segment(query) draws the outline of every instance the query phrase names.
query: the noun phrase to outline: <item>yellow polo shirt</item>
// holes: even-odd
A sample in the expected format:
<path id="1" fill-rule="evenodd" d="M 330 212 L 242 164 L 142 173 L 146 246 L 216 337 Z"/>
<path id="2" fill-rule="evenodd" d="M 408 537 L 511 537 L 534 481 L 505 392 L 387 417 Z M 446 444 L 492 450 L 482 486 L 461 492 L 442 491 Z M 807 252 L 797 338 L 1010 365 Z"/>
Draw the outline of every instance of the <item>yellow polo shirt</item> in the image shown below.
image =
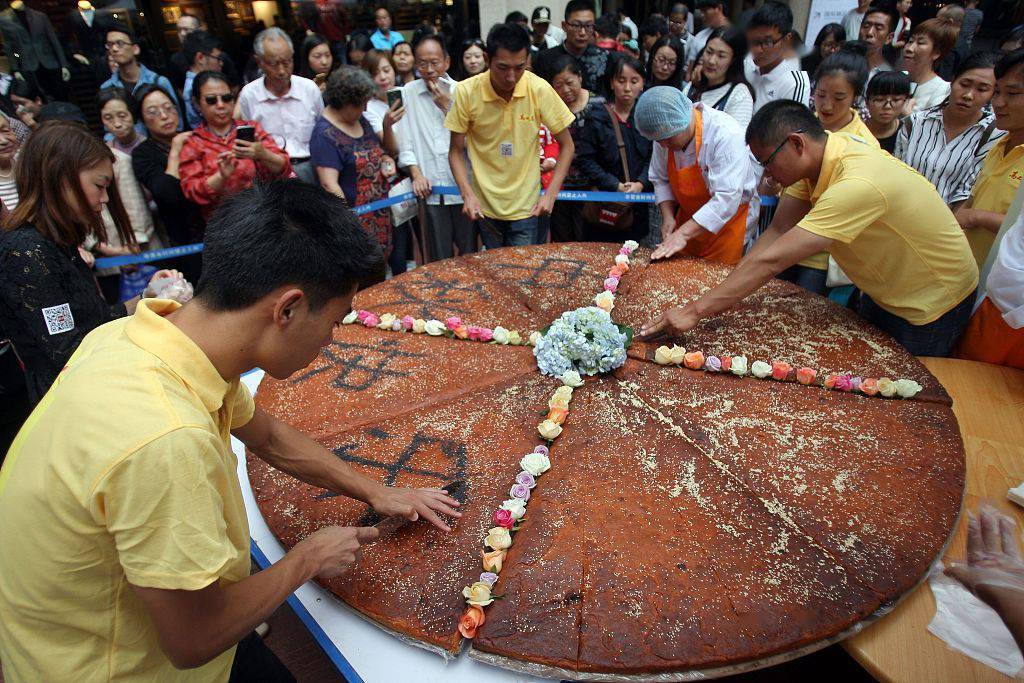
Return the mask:
<path id="1" fill-rule="evenodd" d="M 216 581 L 236 582 L 250 575 L 248 526 L 228 432 L 249 422 L 255 410 L 251 395 L 238 379 L 226 382 L 199 348 L 163 316 L 180 306 L 170 301 L 144 300 L 133 316 L 109 323 L 91 331 L 20 431 L 0 472 L 0 655 L 6 681 L 227 681 L 233 660 L 234 647 L 199 669 L 176 671 L 161 650 L 151 621 L 129 584 L 166 589 L 199 590 Z"/>
<path id="2" fill-rule="evenodd" d="M 538 199 L 540 188 L 540 172 L 538 152 L 538 131 L 542 123 L 554 134 L 560 133 L 574 121 L 575 117 L 549 84 L 528 70 L 518 82 L 510 100 L 506 101 L 495 92 L 490 82 L 490 74 L 485 72 L 461 82 L 456 90 L 455 102 L 447 114 L 445 125 L 450 131 L 466 134 L 468 154 L 473 170 L 473 186 L 486 216 L 497 220 L 516 220 L 527 218 Z"/>
<path id="3" fill-rule="evenodd" d="M 786 192 L 811 203 L 812 209 L 796 226 L 833 240 L 830 253 L 855 284 L 885 310 L 917 326 L 933 322 L 969 296 L 977 287 L 979 274 L 962 229 L 931 183 L 909 166 L 859 138 L 845 133 L 829 133 L 818 181 L 810 193 L 803 193 L 795 183 Z"/>
<path id="4" fill-rule="evenodd" d="M 1019 145 L 1007 151 L 1009 136 L 1004 136 L 991 149 L 986 157 L 972 191 L 971 208 L 1005 214 L 1008 210 L 1024 175 L 1024 145 Z M 997 234 L 983 228 L 970 228 L 965 231 L 979 269 L 984 263 Z"/>
<path id="5" fill-rule="evenodd" d="M 880 144 L 863 121 L 856 110 L 851 108 L 853 118 L 847 125 L 835 132 L 852 134 L 861 138 L 867 143 L 880 149 Z M 828 270 L 828 252 L 821 252 L 801 261 L 799 265 L 821 270 Z M 806 179 L 795 184 L 801 187 L 799 191 L 805 194 L 810 194 L 809 183 Z"/>

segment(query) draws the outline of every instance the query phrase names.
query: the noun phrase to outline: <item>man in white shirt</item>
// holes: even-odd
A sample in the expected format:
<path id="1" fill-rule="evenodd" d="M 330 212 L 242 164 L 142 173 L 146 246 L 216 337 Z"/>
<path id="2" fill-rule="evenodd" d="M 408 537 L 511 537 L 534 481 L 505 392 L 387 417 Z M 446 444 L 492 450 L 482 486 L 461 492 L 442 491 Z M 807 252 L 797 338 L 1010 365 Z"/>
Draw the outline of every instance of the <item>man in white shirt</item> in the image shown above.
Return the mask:
<path id="1" fill-rule="evenodd" d="M 746 34 L 750 51 L 744 63 L 745 75 L 754 92 L 754 113 L 771 101 L 789 99 L 808 106 L 810 99 L 810 86 L 808 74 L 802 70 L 799 59 L 794 58 L 786 59 L 786 54 L 792 49 L 792 13 L 789 7 L 781 2 L 769 0 L 754 13 L 747 26 Z"/>
<path id="2" fill-rule="evenodd" d="M 294 51 L 290 37 L 278 27 L 271 27 L 258 34 L 254 41 L 254 51 L 264 76 L 247 84 L 240 93 L 237 115 L 240 119 L 258 121 L 289 156 L 296 175 L 305 182 L 318 185 L 315 170 L 310 161 L 309 143 L 314 125 L 324 108 L 322 94 L 319 88 L 312 80 L 292 74 Z"/>
<path id="3" fill-rule="evenodd" d="M 728 9 L 725 0 L 698 0 L 697 11 L 702 20 L 704 28 L 691 39 L 687 45 L 686 66 L 685 74 L 690 75 L 697 57 L 704 48 L 712 32 L 718 28 L 729 26 Z"/>
<path id="4" fill-rule="evenodd" d="M 658 143 L 654 146 L 649 169 L 649 178 L 654 185 L 656 202 L 662 215 L 662 244 L 652 253 L 652 259 L 667 258 L 679 253 L 734 265 L 740 261 L 747 231 L 756 224 L 758 212 L 757 182 L 751 158 L 743 139 L 743 130 L 731 116 L 699 103 L 695 105 L 675 87 L 659 86 L 647 90 L 638 102 L 634 116 L 636 128 L 643 136 Z"/>
<path id="5" fill-rule="evenodd" d="M 451 63 L 444 41 L 438 35 L 427 35 L 418 40 L 414 48 L 415 65 L 422 78 L 403 86 L 403 102 L 406 112 L 396 131 L 399 144 L 398 164 L 409 172 L 413 182 L 413 190 L 418 198 L 426 200 L 425 225 L 421 226 L 428 262 L 454 256 L 453 242 L 461 255 L 476 251 L 476 225 L 462 213 L 462 198 L 457 195 L 430 195 L 433 186 L 456 186 L 448 159 L 451 133 L 445 128 L 444 121 L 451 104 L 456 83 L 446 73 Z"/>
<path id="6" fill-rule="evenodd" d="M 858 36 L 860 32 L 860 28 L 868 9 L 872 3 L 872 0 L 858 0 L 858 6 L 847 13 L 843 18 L 841 22 L 846 34 L 848 40 L 852 40 L 854 36 Z"/>

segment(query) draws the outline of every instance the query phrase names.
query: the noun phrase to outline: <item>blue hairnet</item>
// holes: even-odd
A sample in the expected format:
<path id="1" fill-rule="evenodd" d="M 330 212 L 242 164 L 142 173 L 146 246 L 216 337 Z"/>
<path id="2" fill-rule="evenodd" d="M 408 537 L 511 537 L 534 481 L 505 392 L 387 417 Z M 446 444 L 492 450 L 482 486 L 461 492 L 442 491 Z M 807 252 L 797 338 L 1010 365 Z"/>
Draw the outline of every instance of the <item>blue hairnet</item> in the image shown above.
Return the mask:
<path id="1" fill-rule="evenodd" d="M 637 129 L 644 137 L 653 141 L 659 141 L 673 136 L 687 129 L 691 121 L 693 106 L 690 100 L 677 88 L 666 86 L 656 86 L 645 92 L 637 103 L 634 118 Z"/>

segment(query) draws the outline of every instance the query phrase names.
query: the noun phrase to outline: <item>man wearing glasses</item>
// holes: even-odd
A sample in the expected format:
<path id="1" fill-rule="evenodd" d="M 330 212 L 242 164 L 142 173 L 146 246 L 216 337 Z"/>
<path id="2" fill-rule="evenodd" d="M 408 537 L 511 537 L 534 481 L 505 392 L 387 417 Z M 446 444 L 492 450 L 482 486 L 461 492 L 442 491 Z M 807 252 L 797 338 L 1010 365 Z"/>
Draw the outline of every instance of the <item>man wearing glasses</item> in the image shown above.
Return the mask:
<path id="1" fill-rule="evenodd" d="M 793 14 L 785 3 L 770 0 L 757 10 L 751 18 L 746 31 L 749 48 L 749 53 L 744 65 L 745 75 L 754 92 L 754 113 L 771 101 L 786 99 L 808 105 L 810 100 L 810 84 L 808 75 L 802 69 L 798 58 L 785 59 L 791 47 Z"/>
<path id="2" fill-rule="evenodd" d="M 311 184 L 318 184 L 314 167 L 310 162 L 309 144 L 314 125 L 324 108 L 322 93 L 312 80 L 292 74 L 294 51 L 291 38 L 278 27 L 271 27 L 259 33 L 254 40 L 254 50 L 263 76 L 247 84 L 239 95 L 238 118 L 258 121 L 264 129 L 289 156 L 293 170 L 300 179 Z"/>
<path id="3" fill-rule="evenodd" d="M 851 134 L 827 133 L 807 106 L 787 101 L 771 102 L 755 114 L 746 132 L 746 141 L 755 159 L 787 188 L 769 228 L 724 281 L 697 300 L 666 311 L 642 327 L 641 340 L 676 337 L 697 326 L 701 320 L 725 312 L 787 268 L 816 253 L 827 250 L 860 291 L 858 310 L 862 317 L 888 333 L 915 355 L 947 356 L 969 321 L 979 277 L 967 240 L 949 208 L 926 178 L 896 159 Z"/>
<path id="4" fill-rule="evenodd" d="M 196 109 L 192 96 L 193 84 L 196 75 L 204 71 L 216 71 L 220 72 L 223 58 L 219 41 L 206 31 L 198 30 L 190 32 L 186 37 L 183 46 L 183 53 L 190 67 L 186 73 L 184 87 L 182 93 L 185 104 L 187 124 L 190 129 L 197 129 L 202 122 L 202 117 Z"/>
<path id="5" fill-rule="evenodd" d="M 119 68 L 111 77 L 101 85 L 100 89 L 111 87 L 122 88 L 134 97 L 135 93 L 142 85 L 149 84 L 156 85 L 162 88 L 173 98 L 176 105 L 180 108 L 175 89 L 167 78 L 158 74 L 139 62 L 140 47 L 130 29 L 122 25 L 118 25 L 107 31 L 105 46 L 107 53 Z"/>
<path id="6" fill-rule="evenodd" d="M 550 66 L 559 55 L 568 54 L 576 58 L 582 73 L 583 87 L 590 91 L 597 91 L 607 66 L 608 52 L 599 48 L 594 45 L 596 14 L 594 3 L 590 0 L 570 0 L 566 6 L 562 27 L 566 34 L 565 40 L 561 45 L 539 52 L 534 59 L 534 71 L 546 80 L 551 79 Z"/>

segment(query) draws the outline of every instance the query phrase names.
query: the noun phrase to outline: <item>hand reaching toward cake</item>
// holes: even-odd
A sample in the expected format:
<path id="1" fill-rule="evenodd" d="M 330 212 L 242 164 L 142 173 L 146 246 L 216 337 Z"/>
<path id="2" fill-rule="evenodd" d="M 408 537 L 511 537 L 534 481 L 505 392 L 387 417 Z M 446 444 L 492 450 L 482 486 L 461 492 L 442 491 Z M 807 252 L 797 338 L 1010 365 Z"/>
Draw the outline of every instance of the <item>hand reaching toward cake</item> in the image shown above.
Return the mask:
<path id="1" fill-rule="evenodd" d="M 644 324 L 637 338 L 640 341 L 656 341 L 666 339 L 677 338 L 697 325 L 700 319 L 693 307 L 689 305 L 685 307 L 675 307 L 667 309 L 660 315 Z"/>
<path id="2" fill-rule="evenodd" d="M 331 526 L 319 530 L 309 536 L 295 546 L 290 553 L 299 557 L 304 561 L 309 578 L 329 579 L 342 575 L 352 567 L 361 557 L 360 546 L 376 539 L 379 531 L 372 527 L 353 527 Z"/>
<path id="3" fill-rule="evenodd" d="M 381 486 L 368 502 L 379 515 L 386 516 L 401 516 L 411 521 L 417 521 L 421 517 L 443 531 L 451 531 L 450 527 L 439 517 L 438 513 L 457 518 L 462 515 L 455 509 L 461 504 L 442 489 L 436 488 L 424 488 L 416 489 Z"/>

